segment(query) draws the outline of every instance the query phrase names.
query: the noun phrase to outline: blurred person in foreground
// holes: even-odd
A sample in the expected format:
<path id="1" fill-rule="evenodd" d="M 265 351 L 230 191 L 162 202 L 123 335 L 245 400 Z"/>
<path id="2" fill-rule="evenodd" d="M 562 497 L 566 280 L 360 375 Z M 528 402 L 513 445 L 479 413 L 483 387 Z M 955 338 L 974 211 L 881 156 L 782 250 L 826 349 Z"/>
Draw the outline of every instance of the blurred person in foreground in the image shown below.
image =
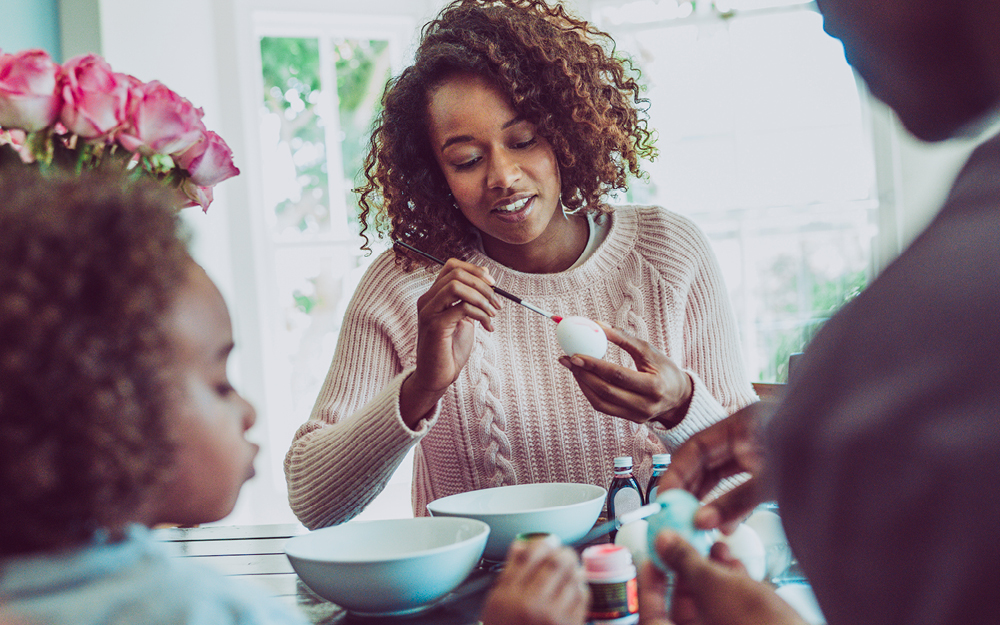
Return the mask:
<path id="1" fill-rule="evenodd" d="M 751 481 L 702 507 L 695 518 L 699 527 L 730 530 L 760 502 L 776 498 L 790 544 L 810 582 L 827 620 L 831 624 L 976 624 L 1000 622 L 1000 496 L 995 486 L 1000 480 L 1000 211 L 1000 138 L 990 137 L 972 152 L 941 210 L 924 232 L 861 294 L 829 321 L 809 346 L 784 399 L 776 406 L 754 405 L 697 434 L 677 451 L 658 488 L 684 488 L 703 498 L 720 478 L 747 471 Z M 843 41 L 846 56 L 877 97 L 887 103 L 914 136 L 931 142 L 981 132 L 996 120 L 1000 96 L 1000 2 L 908 0 L 817 0 L 827 32 Z M 679 623 L 781 623 L 797 621 L 771 590 L 734 571 L 723 550 L 704 560 L 673 533 L 660 534 L 655 548 L 677 570 L 682 588 L 672 616 Z M 659 573 L 648 567 L 643 573 L 642 609 L 644 623 L 666 623 Z"/>

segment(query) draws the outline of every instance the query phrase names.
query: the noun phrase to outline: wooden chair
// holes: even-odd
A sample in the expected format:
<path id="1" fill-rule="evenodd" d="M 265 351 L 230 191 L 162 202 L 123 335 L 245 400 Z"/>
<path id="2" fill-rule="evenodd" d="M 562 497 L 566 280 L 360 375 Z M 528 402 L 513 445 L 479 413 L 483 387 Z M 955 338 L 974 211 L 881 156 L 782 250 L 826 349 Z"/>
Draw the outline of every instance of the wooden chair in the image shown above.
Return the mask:
<path id="1" fill-rule="evenodd" d="M 756 383 L 752 383 L 754 390 L 762 401 L 780 401 L 782 395 L 783 395 L 786 384 L 778 383 Z"/>
<path id="2" fill-rule="evenodd" d="M 762 401 L 780 401 L 787 385 L 782 383 L 758 383 L 756 382 L 752 384 L 755 391 Z M 788 365 L 788 376 L 790 380 L 794 369 L 802 354 L 802 352 L 790 354 Z"/>

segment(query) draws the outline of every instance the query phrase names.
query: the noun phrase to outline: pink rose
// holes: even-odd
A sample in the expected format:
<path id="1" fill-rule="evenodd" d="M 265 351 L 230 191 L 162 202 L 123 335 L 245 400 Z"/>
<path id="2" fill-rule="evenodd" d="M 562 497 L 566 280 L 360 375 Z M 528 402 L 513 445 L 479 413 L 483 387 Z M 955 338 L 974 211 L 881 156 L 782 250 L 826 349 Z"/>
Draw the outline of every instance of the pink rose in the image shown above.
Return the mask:
<path id="1" fill-rule="evenodd" d="M 202 207 L 203 212 L 207 212 L 209 206 L 214 198 L 212 188 L 199 186 L 190 179 L 186 179 L 182 184 L 180 189 L 189 201 L 189 202 L 180 208 L 198 205 Z"/>
<path id="2" fill-rule="evenodd" d="M 61 79 L 63 100 L 61 121 L 70 132 L 88 139 L 103 136 L 120 127 L 126 120 L 130 81 L 126 75 L 114 72 L 105 60 L 93 53 L 76 57 L 64 64 Z"/>
<path id="3" fill-rule="evenodd" d="M 201 140 L 174 159 L 177 165 L 186 170 L 194 184 L 203 187 L 211 187 L 231 177 L 238 175 L 240 171 L 233 163 L 231 150 L 224 140 L 216 133 L 212 131 L 206 131 Z"/>
<path id="4" fill-rule="evenodd" d="M 158 81 L 152 81 L 134 88 L 132 93 L 131 118 L 129 125 L 118 137 L 118 141 L 127 149 L 145 154 L 177 154 L 185 151 L 201 139 L 206 130 L 201 120 L 203 112 L 200 108 L 196 109 L 188 100 L 180 96 Z"/>
<path id="5" fill-rule="evenodd" d="M 30 150 L 25 148 L 25 144 L 27 139 L 26 131 L 18 129 L 5 129 L 0 126 L 0 146 L 9 145 L 18 155 L 23 162 L 28 163 L 34 162 L 34 157 Z"/>
<path id="6" fill-rule="evenodd" d="M 0 54 L 0 127 L 23 129 L 27 131 L 34 131 L 51 125 L 57 118 L 61 101 L 56 78 L 60 68 L 45 51 L 36 49 L 12 54 Z"/>

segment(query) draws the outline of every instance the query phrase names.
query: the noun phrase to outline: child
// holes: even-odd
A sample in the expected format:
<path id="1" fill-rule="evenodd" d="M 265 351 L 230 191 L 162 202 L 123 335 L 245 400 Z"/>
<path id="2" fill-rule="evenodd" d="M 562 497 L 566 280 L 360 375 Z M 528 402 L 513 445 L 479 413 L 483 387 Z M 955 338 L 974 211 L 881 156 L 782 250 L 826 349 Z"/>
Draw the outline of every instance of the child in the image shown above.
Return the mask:
<path id="1" fill-rule="evenodd" d="M 252 476 L 257 446 L 244 438 L 255 419 L 254 409 L 228 383 L 225 364 L 234 344 L 228 311 L 218 289 L 188 254 L 177 217 L 159 186 L 94 171 L 75 176 L 49 172 L 46 176 L 28 167 L 0 167 L 0 410 L 0 602 L 9 617 L 36 623 L 304 623 L 301 617 L 235 582 L 168 553 L 146 528 L 160 522 L 191 524 L 215 521 L 231 512 L 242 484 Z"/>
<path id="2" fill-rule="evenodd" d="M 105 623 L 304 624 L 303 618 L 242 585 L 167 552 L 146 529 L 157 522 L 195 524 L 219 520 L 231 512 L 242 484 L 252 476 L 257 446 L 244 438 L 255 419 L 254 408 L 227 382 L 226 361 L 234 346 L 229 314 L 220 292 L 187 252 L 178 217 L 160 186 L 91 171 L 77 177 L 14 165 L 0 168 L 0 419 L 0 622 L 74 624 Z M 486 621 L 499 623 L 514 614 L 524 623 L 582 623 L 582 609 L 571 607 L 587 600 L 578 563 L 569 549 L 538 545 L 513 548 L 511 563 L 487 603 Z"/>

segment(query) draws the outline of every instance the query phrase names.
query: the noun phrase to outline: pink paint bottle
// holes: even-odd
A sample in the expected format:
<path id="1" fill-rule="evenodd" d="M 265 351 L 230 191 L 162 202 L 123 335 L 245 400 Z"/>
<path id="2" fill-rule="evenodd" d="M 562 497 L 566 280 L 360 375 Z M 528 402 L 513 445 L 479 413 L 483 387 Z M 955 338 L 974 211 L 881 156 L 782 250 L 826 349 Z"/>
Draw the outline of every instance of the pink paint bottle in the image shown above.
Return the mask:
<path id="1" fill-rule="evenodd" d="M 583 551 L 582 558 L 591 594 L 591 601 L 588 613 L 588 623 L 592 625 L 630 625 L 638 622 L 638 592 L 636 574 L 630 551 L 622 546 L 611 544 L 600 544 L 589 547 Z"/>

